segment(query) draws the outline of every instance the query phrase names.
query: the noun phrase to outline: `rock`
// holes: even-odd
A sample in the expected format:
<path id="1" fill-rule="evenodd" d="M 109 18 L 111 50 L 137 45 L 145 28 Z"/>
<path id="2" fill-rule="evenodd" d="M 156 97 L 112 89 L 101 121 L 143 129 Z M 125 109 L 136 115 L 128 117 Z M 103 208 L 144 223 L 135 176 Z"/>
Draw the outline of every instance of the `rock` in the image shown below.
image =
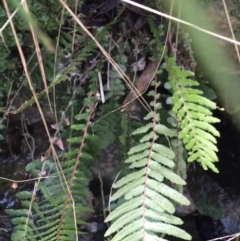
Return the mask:
<path id="1" fill-rule="evenodd" d="M 209 216 L 214 220 L 219 221 L 223 224 L 223 228 L 226 234 L 231 234 L 239 232 L 240 228 L 240 196 L 238 195 L 231 194 L 218 185 L 203 169 L 195 165 L 195 167 L 192 166 L 188 171 L 187 186 L 190 194 L 198 211 L 203 215 Z"/>

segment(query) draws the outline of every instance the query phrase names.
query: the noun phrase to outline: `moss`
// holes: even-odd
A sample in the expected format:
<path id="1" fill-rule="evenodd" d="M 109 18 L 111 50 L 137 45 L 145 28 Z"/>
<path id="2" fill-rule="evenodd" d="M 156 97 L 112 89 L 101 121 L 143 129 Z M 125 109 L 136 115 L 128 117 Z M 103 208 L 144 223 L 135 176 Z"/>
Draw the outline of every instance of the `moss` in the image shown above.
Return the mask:
<path id="1" fill-rule="evenodd" d="M 216 199 L 215 201 L 211 200 L 206 200 L 204 201 L 196 202 L 196 205 L 198 209 L 201 214 L 209 216 L 215 219 L 215 220 L 219 220 L 223 217 L 225 213 L 224 210 L 221 209 L 220 204 L 219 206 L 217 202 L 216 204 Z"/>

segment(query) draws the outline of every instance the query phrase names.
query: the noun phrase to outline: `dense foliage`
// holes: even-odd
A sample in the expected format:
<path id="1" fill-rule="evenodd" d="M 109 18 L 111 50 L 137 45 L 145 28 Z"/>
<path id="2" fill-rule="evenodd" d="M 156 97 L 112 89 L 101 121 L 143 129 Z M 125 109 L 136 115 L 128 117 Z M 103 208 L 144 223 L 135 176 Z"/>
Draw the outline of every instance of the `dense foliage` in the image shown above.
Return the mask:
<path id="1" fill-rule="evenodd" d="M 219 133 L 213 125 L 220 121 L 213 116 L 212 110 L 216 109 L 216 104 L 204 90 L 209 90 L 195 72 L 195 61 L 190 41 L 183 31 L 179 34 L 175 25 L 172 36 L 167 21 L 150 16 L 140 15 L 135 11 L 129 13 L 123 5 L 107 9 L 92 4 L 89 13 L 96 15 L 91 24 L 81 16 L 81 7 L 75 8 L 75 0 L 67 1 L 68 6 L 75 12 L 79 13 L 80 18 L 90 30 L 95 39 L 90 38 L 83 29 L 76 25 L 71 15 L 57 0 L 28 1 L 29 9 L 40 27 L 52 40 L 56 50 L 55 54 L 48 52 L 41 43 L 40 48 L 43 55 L 43 65 L 38 65 L 30 28 L 18 13 L 13 20 L 24 53 L 29 61 L 28 69 L 37 93 L 36 97 L 32 96 L 22 67 L 10 25 L 4 29 L 0 43 L 0 72 L 3 80 L 0 84 L 1 111 L 4 113 L 8 108 L 21 108 L 16 112 L 9 112 L 14 114 L 25 110 L 35 103 L 37 97 L 44 109 L 52 109 L 46 102 L 48 93 L 56 112 L 55 137 L 62 152 L 56 154 L 51 145 L 51 155 L 40 156 L 26 166 L 26 171 L 34 178 L 42 177 L 35 182 L 35 189 L 19 192 L 16 196 L 21 200 L 22 210 L 6 210 L 11 215 L 15 230 L 12 234 L 11 240 L 78 240 L 84 237 L 83 226 L 88 224 L 84 214 L 93 211 L 86 202 L 89 182 L 92 178 L 92 169 L 98 165 L 97 160 L 102 151 L 114 142 L 119 142 L 121 153 L 119 163 L 122 170 L 121 179 L 112 185 L 117 190 L 110 199 L 117 206 L 105 220 L 111 223 L 105 237 L 113 235 L 113 240 L 163 240 L 164 235 L 171 235 L 187 240 L 191 240 L 191 236 L 177 226 L 182 224 L 182 220 L 174 215 L 176 204 L 189 205 L 190 203 L 182 193 L 182 186 L 186 184 L 186 161 L 199 163 L 203 168 L 218 172 L 214 162 L 218 161 L 216 142 Z M 22 106 L 11 106 L 8 101 L 8 95 L 13 96 L 18 89 L 28 97 Z M 138 83 L 148 64 L 158 62 L 155 72 L 145 74 L 144 90 L 140 90 Z M 138 110 L 136 102 L 130 103 L 139 93 L 133 88 L 135 84 L 141 93 L 140 99 L 147 110 L 146 116 L 142 106 Z M 8 18 L 3 5 L 0 4 L 0 26 L 4 25 Z M 45 70 L 47 82 L 47 89 L 42 82 L 41 67 Z M 98 49 L 95 40 L 113 57 L 106 58 L 106 53 Z M 122 104 L 126 96 L 131 96 L 127 109 Z M 138 29 L 131 21 L 143 21 L 143 26 Z M 179 43 L 179 50 L 175 51 L 173 47 Z M 98 15 L 102 26 L 97 26 Z M 64 149 L 60 140 L 67 142 Z M 12 12 L 15 5 L 11 5 Z"/>

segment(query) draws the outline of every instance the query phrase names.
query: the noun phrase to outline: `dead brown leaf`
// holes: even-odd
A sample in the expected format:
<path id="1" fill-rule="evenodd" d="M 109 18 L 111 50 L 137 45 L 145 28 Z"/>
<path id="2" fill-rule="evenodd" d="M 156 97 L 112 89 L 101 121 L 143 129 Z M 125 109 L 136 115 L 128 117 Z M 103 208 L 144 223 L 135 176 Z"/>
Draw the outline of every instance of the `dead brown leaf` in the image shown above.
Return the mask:
<path id="1" fill-rule="evenodd" d="M 64 146 L 62 140 L 60 138 L 54 137 L 52 140 L 53 144 L 57 145 L 60 149 L 64 151 Z"/>
<path id="2" fill-rule="evenodd" d="M 150 62 L 144 70 L 140 76 L 136 83 L 136 87 L 139 93 L 142 94 L 146 89 L 148 87 L 155 75 L 155 73 L 159 67 L 159 60 L 151 62 Z M 132 92 L 129 92 L 129 93 L 125 99 L 124 100 L 122 104 L 123 109 L 126 109 L 125 105 L 134 98 L 138 96 L 137 93 L 132 94 Z"/>

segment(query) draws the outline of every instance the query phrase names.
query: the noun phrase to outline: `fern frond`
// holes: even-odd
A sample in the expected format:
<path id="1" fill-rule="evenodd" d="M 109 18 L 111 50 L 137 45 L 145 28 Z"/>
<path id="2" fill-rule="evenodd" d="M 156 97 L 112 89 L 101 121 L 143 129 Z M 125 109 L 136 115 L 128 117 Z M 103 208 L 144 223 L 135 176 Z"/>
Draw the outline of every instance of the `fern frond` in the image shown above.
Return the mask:
<path id="1" fill-rule="evenodd" d="M 112 241 L 143 240 L 151 241 L 156 240 L 165 240 L 159 237 L 162 234 L 172 235 L 186 240 L 190 240 L 191 236 L 181 229 L 175 226 L 183 224 L 181 219 L 174 216 L 175 209 L 173 201 L 184 205 L 189 205 L 190 203 L 183 195 L 163 182 L 166 178 L 172 182 L 180 185 L 184 185 L 185 181 L 170 169 L 175 165 L 173 160 L 175 156 L 174 152 L 164 145 L 157 143 L 158 136 L 162 134 L 171 137 L 177 135 L 174 131 L 159 123 L 159 115 L 156 113 L 160 105 L 157 104 L 159 96 L 156 92 L 156 84 L 155 89 L 150 95 L 155 97 L 152 103 L 154 111 L 148 114 L 145 119 L 151 122 L 133 132 L 134 135 L 140 134 L 145 135 L 140 139 L 140 143 L 131 148 L 128 153 L 129 157 L 125 162 L 130 164 L 129 169 L 133 171 L 121 179 L 113 185 L 113 188 L 119 188 L 117 192 L 112 195 L 111 200 L 121 200 L 121 204 L 109 214 L 105 221 L 113 223 L 104 235 L 107 236 L 114 234 Z"/>
<path id="2" fill-rule="evenodd" d="M 212 116 L 211 110 L 216 109 L 216 104 L 213 102 L 202 96 L 202 91 L 192 88 L 198 86 L 198 82 L 188 78 L 194 74 L 189 71 L 181 70 L 179 66 L 176 65 L 174 58 L 167 58 L 167 68 L 169 75 L 169 80 L 173 94 L 172 99 L 173 106 L 172 110 L 181 124 L 181 130 L 178 136 L 184 143 L 189 155 L 188 162 L 198 161 L 206 171 L 209 168 L 218 173 L 218 170 L 213 163 L 219 160 L 216 154 L 218 150 L 216 146 L 216 137 L 220 136 L 219 132 L 212 124 L 219 122 L 220 120 Z"/>
<path id="3" fill-rule="evenodd" d="M 27 192 L 22 192 L 17 194 L 24 209 L 19 211 L 15 210 L 7 210 L 12 217 L 12 221 L 15 225 L 16 232 L 12 234 L 11 240 L 15 241 L 24 240 L 26 241 L 31 240 L 46 240 L 50 241 L 63 240 L 76 240 L 82 233 L 80 229 L 80 225 L 86 225 L 85 219 L 86 213 L 93 212 L 92 208 L 86 206 L 87 204 L 85 198 L 88 193 L 88 178 L 92 175 L 89 169 L 92 163 L 93 157 L 88 150 L 92 142 L 96 142 L 96 138 L 86 137 L 89 135 L 87 131 L 89 126 L 89 122 L 93 108 L 89 112 L 86 108 L 86 113 L 76 114 L 74 123 L 71 124 L 72 136 L 70 139 L 71 147 L 68 152 L 59 156 L 62 162 L 55 162 L 50 159 L 43 162 L 39 160 L 35 160 L 27 165 L 26 169 L 32 176 L 39 177 L 44 171 L 49 176 L 38 183 L 39 193 Z M 31 200 L 36 196 L 40 199 L 36 202 Z M 76 158 L 80 151 L 81 162 Z M 91 102 L 91 106 L 95 107 L 95 102 Z M 79 152 L 79 142 L 82 144 Z M 80 140 L 77 136 L 81 136 Z M 75 146 L 77 143 L 77 149 Z"/>

